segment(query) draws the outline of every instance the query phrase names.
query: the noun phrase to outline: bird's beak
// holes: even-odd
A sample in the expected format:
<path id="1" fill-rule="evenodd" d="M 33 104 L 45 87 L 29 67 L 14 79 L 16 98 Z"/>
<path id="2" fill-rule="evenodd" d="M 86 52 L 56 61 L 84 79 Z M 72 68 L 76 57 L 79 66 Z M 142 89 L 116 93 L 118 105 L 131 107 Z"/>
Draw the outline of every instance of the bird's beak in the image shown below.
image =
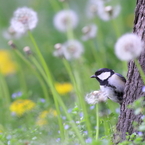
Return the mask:
<path id="1" fill-rule="evenodd" d="M 92 75 L 91 78 L 96 78 L 96 75 Z"/>

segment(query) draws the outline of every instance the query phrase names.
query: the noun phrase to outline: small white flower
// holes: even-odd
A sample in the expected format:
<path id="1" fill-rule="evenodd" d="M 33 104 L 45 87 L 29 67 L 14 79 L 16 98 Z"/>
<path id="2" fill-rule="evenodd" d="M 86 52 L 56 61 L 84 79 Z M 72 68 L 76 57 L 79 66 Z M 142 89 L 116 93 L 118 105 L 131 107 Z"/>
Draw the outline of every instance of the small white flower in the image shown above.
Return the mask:
<path id="1" fill-rule="evenodd" d="M 126 34 L 120 37 L 116 43 L 115 46 L 115 53 L 120 60 L 129 61 L 132 59 L 133 59 L 139 56 L 141 53 L 143 49 L 143 44 L 140 37 L 135 34 L 131 33 L 130 34 Z"/>
<path id="2" fill-rule="evenodd" d="M 90 18 L 92 18 L 98 15 L 98 11 L 101 7 L 103 10 L 104 4 L 105 3 L 101 0 L 89 0 L 87 4 L 86 11 L 86 15 Z"/>
<path id="3" fill-rule="evenodd" d="M 22 33 L 16 32 L 13 27 L 9 27 L 8 29 L 3 31 L 3 34 L 4 38 L 9 39 L 7 40 L 14 39 L 18 39 L 24 34 Z"/>
<path id="4" fill-rule="evenodd" d="M 54 21 L 54 27 L 55 25 L 56 29 L 62 32 L 68 31 L 66 30 L 68 29 L 72 29 L 76 27 L 78 23 L 78 17 L 76 13 L 72 10 L 63 10 L 59 12 L 54 16 L 54 18 L 53 23 Z"/>
<path id="5" fill-rule="evenodd" d="M 119 14 L 121 10 L 121 6 L 119 5 L 115 5 L 117 6 L 112 7 L 114 6 L 108 6 L 101 8 L 98 9 L 98 15 L 100 18 L 101 19 L 105 21 L 109 21 L 111 19 L 116 18 Z"/>
<path id="6" fill-rule="evenodd" d="M 82 31 L 83 33 L 82 40 L 87 41 L 85 40 L 91 39 L 96 37 L 97 30 L 97 26 L 94 24 L 93 24 L 83 27 Z"/>
<path id="7" fill-rule="evenodd" d="M 107 101 L 107 97 L 103 95 L 104 94 L 100 91 L 95 91 L 91 92 L 91 93 L 86 95 L 85 99 L 88 104 L 95 104 L 100 102 L 104 102 Z"/>
<path id="8" fill-rule="evenodd" d="M 37 13 L 31 9 L 26 7 L 21 7 L 23 8 L 18 8 L 14 13 L 14 15 L 12 19 L 11 20 L 11 25 L 14 29 L 16 32 L 24 33 L 25 32 L 28 30 L 31 30 L 35 28 L 37 24 L 38 20 L 37 15 Z"/>
<path id="9" fill-rule="evenodd" d="M 75 58 L 75 59 L 79 58 L 84 51 L 84 48 L 82 44 L 77 40 L 69 40 L 63 44 L 64 49 L 63 47 L 64 51 L 65 49 L 64 54 L 65 58 L 68 60 Z"/>

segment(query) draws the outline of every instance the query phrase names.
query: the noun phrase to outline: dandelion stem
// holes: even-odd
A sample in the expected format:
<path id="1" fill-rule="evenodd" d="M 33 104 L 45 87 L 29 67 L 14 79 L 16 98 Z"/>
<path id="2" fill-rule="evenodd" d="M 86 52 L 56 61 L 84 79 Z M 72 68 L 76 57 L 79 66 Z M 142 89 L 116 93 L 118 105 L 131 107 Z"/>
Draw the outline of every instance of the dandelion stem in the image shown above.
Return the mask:
<path id="1" fill-rule="evenodd" d="M 91 133 L 91 129 L 88 117 L 87 109 L 86 108 L 84 99 L 82 98 L 82 94 L 80 93 L 81 89 L 80 85 L 78 84 L 80 84 L 79 81 L 79 77 L 77 72 L 74 72 L 75 76 L 73 74 L 69 64 L 67 60 L 65 59 L 63 59 L 63 62 L 68 73 L 75 89 L 75 91 L 77 95 L 79 98 L 79 103 L 81 106 L 82 107 L 85 119 L 85 121 L 89 134 L 92 135 Z"/>
<path id="2" fill-rule="evenodd" d="M 21 66 L 19 64 L 19 76 L 20 84 L 24 93 L 28 92 L 27 91 L 27 85 L 25 79 L 24 73 Z"/>
<path id="3" fill-rule="evenodd" d="M 99 132 L 99 104 L 96 104 L 96 140 L 98 140 Z"/>
<path id="4" fill-rule="evenodd" d="M 46 86 L 43 81 L 41 77 L 37 72 L 30 62 L 26 59 L 25 58 L 17 49 L 15 49 L 15 53 L 22 59 L 33 72 L 38 79 L 39 83 L 40 81 L 40 87 L 41 85 L 44 95 L 44 96 L 47 102 L 49 102 L 50 101 L 48 95 L 49 97 L 48 92 Z"/>
<path id="5" fill-rule="evenodd" d="M 7 107 L 9 107 L 10 103 L 11 103 L 10 96 L 7 84 L 5 78 L 1 72 L 0 71 L 0 76 L 1 86 L 2 90 L 0 91 L 2 91 L 4 96 L 2 97 L 5 98 L 5 102 Z"/>
<path id="6" fill-rule="evenodd" d="M 55 94 L 54 87 L 52 77 L 45 61 L 41 53 L 35 40 L 30 31 L 28 31 L 29 35 L 30 38 L 33 44 L 37 55 L 40 61 L 43 68 L 43 70 L 41 67 L 41 71 L 43 71 L 44 68 L 44 73 L 45 71 L 47 77 L 46 78 L 47 83 L 48 81 L 48 85 L 49 85 L 52 92 L 55 105 L 57 113 L 58 113 L 58 121 L 60 129 L 61 138 L 64 139 L 64 130 L 62 126 L 62 119 L 60 117 L 60 111 L 58 101 L 56 97 L 56 92 Z M 37 61 L 35 65 L 36 65 L 38 68 L 39 64 Z"/>
<path id="7" fill-rule="evenodd" d="M 66 117 L 67 117 L 69 121 L 71 121 L 72 128 L 73 128 L 76 133 L 76 134 L 80 140 L 81 144 L 84 144 L 84 142 L 81 135 L 80 134 L 74 122 L 73 122 L 71 117 L 67 111 L 67 110 L 63 102 L 62 101 L 61 97 L 58 95 L 54 87 L 55 86 L 51 86 L 51 90 L 53 95 L 55 95 L 55 96 L 63 109 L 66 115 Z M 42 75 L 46 81 L 49 86 L 50 84 L 48 83 L 50 83 L 47 78 L 47 77 L 44 72 L 40 65 L 38 65 L 40 64 L 35 61 L 37 61 L 34 57 L 33 60 L 34 64 L 35 64 Z"/>
<path id="8" fill-rule="evenodd" d="M 49 85 L 52 92 L 56 108 L 56 109 L 58 113 L 58 117 L 59 125 L 61 133 L 61 138 L 64 139 L 64 130 L 62 124 L 62 119 L 60 117 L 60 112 L 59 108 L 58 103 L 59 102 L 64 111 L 66 115 L 70 122 L 71 121 L 72 123 L 72 127 L 76 133 L 76 134 L 80 140 L 81 143 L 84 144 L 84 141 L 82 137 L 79 132 L 79 131 L 76 126 L 74 122 L 72 122 L 72 119 L 70 115 L 69 114 L 68 112 L 67 114 L 67 110 L 61 98 L 57 93 L 54 86 L 52 77 L 50 72 L 42 55 L 37 45 L 35 40 L 32 35 L 30 31 L 29 30 L 29 35 L 34 46 L 37 54 L 40 60 L 41 64 L 43 67 L 45 71 L 47 77 L 46 81 L 48 85 Z"/>
<path id="9" fill-rule="evenodd" d="M 67 39 L 69 40 L 74 39 L 73 30 L 72 30 L 70 22 L 68 23 L 67 24 Z M 68 2 L 64 2 L 63 5 L 64 3 L 64 9 L 69 9 L 69 5 Z"/>
<path id="10" fill-rule="evenodd" d="M 140 64 L 139 63 L 137 59 L 134 60 L 136 67 L 137 65 L 137 68 L 140 74 L 142 80 L 145 85 L 145 75 Z"/>

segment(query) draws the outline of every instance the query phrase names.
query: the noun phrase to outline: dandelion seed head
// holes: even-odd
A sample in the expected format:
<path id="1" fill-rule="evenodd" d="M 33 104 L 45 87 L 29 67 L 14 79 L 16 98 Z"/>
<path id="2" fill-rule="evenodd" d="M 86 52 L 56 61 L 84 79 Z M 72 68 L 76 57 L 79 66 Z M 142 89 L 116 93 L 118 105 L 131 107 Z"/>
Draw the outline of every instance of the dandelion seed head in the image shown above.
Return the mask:
<path id="1" fill-rule="evenodd" d="M 64 55 L 67 60 L 70 60 L 74 58 L 76 59 L 79 58 L 84 51 L 84 48 L 82 44 L 77 40 L 68 40 L 68 41 L 63 44 L 63 45 L 65 49 L 64 48 L 65 52 L 64 50 Z"/>
<path id="2" fill-rule="evenodd" d="M 16 46 L 12 40 L 10 40 L 9 42 L 8 40 L 8 45 L 11 46 L 12 49 L 16 49 Z"/>
<path id="3" fill-rule="evenodd" d="M 86 95 L 85 98 L 85 99 L 88 104 L 95 104 L 101 102 L 105 102 L 107 99 L 107 97 L 103 95 L 104 94 L 100 91 L 95 91 L 91 92 L 91 93 Z"/>
<path id="4" fill-rule="evenodd" d="M 27 46 L 23 48 L 23 51 L 28 55 L 32 54 L 31 50 L 29 46 Z"/>
<path id="5" fill-rule="evenodd" d="M 12 39 L 17 39 L 22 38 L 20 37 L 24 34 L 22 33 L 16 32 L 12 26 L 11 25 L 8 29 L 3 31 L 3 36 L 4 38 L 9 40 Z"/>
<path id="6" fill-rule="evenodd" d="M 83 27 L 82 30 L 83 33 L 82 40 L 87 41 L 85 40 L 91 39 L 96 37 L 97 30 L 97 26 L 94 24 L 90 24 L 90 25 Z"/>
<path id="7" fill-rule="evenodd" d="M 121 10 L 121 6 L 119 5 L 115 5 L 117 6 L 107 6 L 99 9 L 98 11 L 98 15 L 100 18 L 101 19 L 105 21 L 110 21 L 108 20 L 116 18 L 119 14 Z"/>
<path id="8" fill-rule="evenodd" d="M 54 21 L 54 27 L 55 25 L 56 29 L 62 32 L 68 31 L 66 30 L 70 28 L 71 29 L 77 28 L 76 27 L 78 23 L 78 17 L 76 13 L 72 10 L 63 10 L 59 12 L 58 12 L 54 17 L 53 23 Z"/>
<path id="9" fill-rule="evenodd" d="M 120 60 L 129 61 L 139 56 L 141 53 L 143 49 L 143 44 L 140 37 L 135 34 L 131 33 L 130 34 L 126 34 L 120 37 L 116 43 L 115 46 L 115 53 L 116 55 Z"/>
<path id="10" fill-rule="evenodd" d="M 65 46 L 64 48 L 63 45 L 60 43 L 58 43 L 54 45 L 55 51 L 54 49 L 53 55 L 56 57 L 64 57 L 64 53 L 66 50 Z"/>
<path id="11" fill-rule="evenodd" d="M 21 33 L 25 33 L 27 30 L 31 30 L 35 28 L 37 24 L 38 20 L 37 13 L 33 10 L 31 8 L 23 7 L 21 8 L 19 8 L 14 12 L 13 17 L 11 20 L 11 26 L 13 27 L 14 31 Z"/>
<path id="12" fill-rule="evenodd" d="M 105 9 L 105 11 L 111 15 L 112 15 L 113 9 L 113 7 L 111 6 L 106 6 Z"/>
<path id="13" fill-rule="evenodd" d="M 105 3 L 101 0 L 89 0 L 87 4 L 86 11 L 86 16 L 87 14 L 88 18 L 92 18 L 98 15 L 98 12 L 100 8 L 103 8 L 104 4 Z"/>

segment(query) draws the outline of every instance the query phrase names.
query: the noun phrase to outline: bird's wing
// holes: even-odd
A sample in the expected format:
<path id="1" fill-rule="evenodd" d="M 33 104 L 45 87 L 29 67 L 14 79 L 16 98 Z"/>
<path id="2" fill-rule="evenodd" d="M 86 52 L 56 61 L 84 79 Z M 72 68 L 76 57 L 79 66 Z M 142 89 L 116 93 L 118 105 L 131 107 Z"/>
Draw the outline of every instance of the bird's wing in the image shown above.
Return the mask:
<path id="1" fill-rule="evenodd" d="M 125 77 L 124 77 L 120 74 L 118 73 L 114 73 L 119 76 L 122 81 L 126 83 L 126 81 Z"/>

